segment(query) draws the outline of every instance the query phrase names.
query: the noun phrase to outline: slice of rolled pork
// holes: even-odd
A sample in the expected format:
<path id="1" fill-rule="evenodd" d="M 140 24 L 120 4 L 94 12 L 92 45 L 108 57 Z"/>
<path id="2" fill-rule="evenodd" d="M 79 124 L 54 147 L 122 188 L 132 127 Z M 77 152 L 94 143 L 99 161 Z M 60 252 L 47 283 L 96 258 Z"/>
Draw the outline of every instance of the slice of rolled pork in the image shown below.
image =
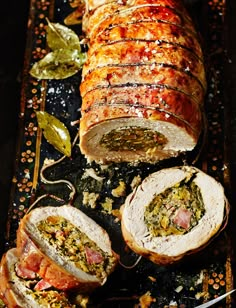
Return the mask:
<path id="1" fill-rule="evenodd" d="M 107 278 L 115 268 L 118 262 L 118 255 L 112 250 L 110 240 L 107 232 L 94 221 L 75 207 L 68 205 L 57 207 L 47 206 L 34 209 L 23 217 L 20 222 L 17 232 L 17 248 L 22 268 L 36 273 L 43 279 L 57 289 L 64 290 L 77 289 L 81 292 L 89 292 L 102 285 L 106 282 Z"/>
<path id="2" fill-rule="evenodd" d="M 174 263 L 182 259 L 186 255 L 196 252 L 204 248 L 226 226 L 229 209 L 229 204 L 225 195 L 223 186 L 212 177 L 197 168 L 183 166 L 163 169 L 150 175 L 141 183 L 139 187 L 128 196 L 122 208 L 122 233 L 125 241 L 132 250 L 158 264 L 167 265 Z M 196 194 L 193 199 L 189 199 L 189 194 Z M 159 197 L 163 198 L 161 204 L 157 201 Z M 180 189 L 182 185 L 187 185 L 184 189 Z M 172 198 L 168 197 L 171 193 L 173 187 Z M 162 197 L 166 194 L 166 198 Z"/>

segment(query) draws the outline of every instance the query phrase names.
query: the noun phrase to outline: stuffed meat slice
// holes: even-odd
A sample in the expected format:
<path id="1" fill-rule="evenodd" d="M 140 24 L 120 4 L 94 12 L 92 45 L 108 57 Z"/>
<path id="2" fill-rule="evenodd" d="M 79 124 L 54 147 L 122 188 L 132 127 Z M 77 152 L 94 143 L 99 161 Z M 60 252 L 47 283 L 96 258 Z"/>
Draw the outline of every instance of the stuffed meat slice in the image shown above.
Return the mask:
<path id="1" fill-rule="evenodd" d="M 31 271 L 27 271 L 20 268 L 19 258 L 18 257 L 17 250 L 14 248 L 7 251 L 2 258 L 0 268 L 0 297 L 8 308 L 29 308 L 36 307 L 48 308 L 46 307 L 57 308 L 61 307 L 70 308 L 74 308 L 77 306 L 70 302 L 67 296 L 63 291 L 57 290 L 53 288 L 48 284 L 38 277 L 37 274 Z"/>
<path id="2" fill-rule="evenodd" d="M 86 292 L 104 284 L 108 276 L 114 269 L 117 263 L 118 259 L 117 255 L 112 251 L 108 233 L 82 212 L 72 206 L 66 205 L 61 207 L 47 207 L 35 209 L 29 213 L 21 220 L 17 235 L 17 247 L 19 255 L 21 255 L 21 266 L 26 269 L 31 270 L 35 272 L 46 281 L 55 287 L 62 290 L 75 289 Z"/>
<path id="3" fill-rule="evenodd" d="M 229 205 L 225 196 L 223 186 L 213 178 L 202 171 L 194 167 L 175 167 L 173 168 L 163 169 L 147 177 L 134 192 L 128 196 L 122 209 L 122 230 L 123 236 L 127 244 L 131 249 L 158 264 L 168 265 L 181 259 L 187 254 L 195 252 L 205 247 L 214 236 L 224 227 L 227 220 Z"/>

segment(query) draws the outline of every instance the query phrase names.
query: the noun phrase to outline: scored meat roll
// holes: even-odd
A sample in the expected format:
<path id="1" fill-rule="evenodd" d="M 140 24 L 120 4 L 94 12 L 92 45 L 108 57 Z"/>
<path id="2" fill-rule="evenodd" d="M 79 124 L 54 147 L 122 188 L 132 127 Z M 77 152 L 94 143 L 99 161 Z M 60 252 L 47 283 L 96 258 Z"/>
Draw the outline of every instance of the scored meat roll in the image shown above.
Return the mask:
<path id="1" fill-rule="evenodd" d="M 20 263 L 22 268 L 37 273 L 44 281 L 56 288 L 62 290 L 77 289 L 81 292 L 89 292 L 105 283 L 109 275 L 114 269 L 118 261 L 118 257 L 113 251 L 111 247 L 111 243 L 107 232 L 90 218 L 78 209 L 69 205 L 54 207 L 48 206 L 34 209 L 23 217 L 17 231 L 17 246 L 18 254 L 21 258 Z"/>
<path id="2" fill-rule="evenodd" d="M 169 0 L 155 1 L 151 0 L 109 1 L 98 1 L 86 0 L 86 13 L 83 20 L 83 28 L 88 38 L 89 46 L 87 60 L 83 67 L 80 89 L 82 100 L 80 128 L 80 149 L 89 161 L 95 161 L 99 163 L 120 162 L 156 162 L 162 159 L 176 156 L 181 152 L 190 151 L 195 148 L 203 129 L 203 105 L 206 88 L 206 82 L 203 55 L 200 42 L 192 21 L 180 0 Z"/>
<path id="3" fill-rule="evenodd" d="M 225 196 L 223 186 L 213 178 L 202 171 L 194 167 L 174 167 L 161 170 L 150 175 L 128 196 L 122 208 L 122 232 L 124 239 L 129 247 L 137 253 L 145 257 L 158 264 L 167 265 L 175 262 L 184 257 L 184 255 L 195 252 L 206 246 L 215 234 L 216 235 L 226 224 L 228 215 L 229 205 Z"/>
<path id="4" fill-rule="evenodd" d="M 75 308 L 76 306 L 70 302 L 66 295 L 63 291 L 52 289 L 48 290 L 42 289 L 42 286 L 40 286 L 42 280 L 35 274 L 31 272 L 31 276 L 27 275 L 29 277 L 24 277 L 25 272 L 22 272 L 19 265 L 19 260 L 16 249 L 12 248 L 5 253 L 1 260 L 0 271 L 0 297 L 4 302 L 8 308 L 23 308 L 42 307 L 46 308 L 51 307 L 70 307 Z"/>

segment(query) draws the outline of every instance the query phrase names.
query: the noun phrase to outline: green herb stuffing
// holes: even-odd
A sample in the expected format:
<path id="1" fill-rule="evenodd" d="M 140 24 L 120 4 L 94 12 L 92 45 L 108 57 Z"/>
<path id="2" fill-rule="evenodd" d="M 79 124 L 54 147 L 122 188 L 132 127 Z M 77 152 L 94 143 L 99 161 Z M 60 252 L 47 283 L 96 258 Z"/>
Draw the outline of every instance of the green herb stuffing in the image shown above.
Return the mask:
<path id="1" fill-rule="evenodd" d="M 145 210 L 144 219 L 149 231 L 152 236 L 163 236 L 184 234 L 190 231 L 193 227 L 197 225 L 202 216 L 204 215 L 205 211 L 203 200 L 199 187 L 191 180 L 181 182 L 173 187 L 167 189 L 163 192 L 155 196 Z"/>
<path id="2" fill-rule="evenodd" d="M 82 270 L 87 273 L 94 275 L 99 278 L 102 278 L 106 276 L 106 273 L 109 273 L 114 264 L 115 260 L 115 256 L 109 256 L 102 250 L 98 247 L 96 243 L 91 240 L 87 235 L 82 232 L 70 222 L 62 217 L 54 216 L 49 216 L 46 220 L 42 220 L 38 225 L 38 229 L 44 238 L 52 245 L 56 248 L 56 250 L 68 260 L 74 263 L 76 267 Z"/>
<path id="3" fill-rule="evenodd" d="M 162 134 L 156 131 L 151 130 L 151 129 L 134 126 L 130 127 L 126 127 L 112 130 L 108 133 L 103 135 L 102 139 L 100 141 L 100 145 L 114 151 L 138 150 L 146 151 L 153 148 L 162 148 L 167 142 L 166 137 Z"/>
<path id="4" fill-rule="evenodd" d="M 77 306 L 75 305 L 70 303 L 66 296 L 64 292 L 60 292 L 52 290 L 47 290 L 43 291 L 38 291 L 32 292 L 32 296 L 36 299 L 39 305 L 44 307 L 59 308 L 63 307 L 64 308 L 70 308 L 68 307 L 74 308 Z"/>

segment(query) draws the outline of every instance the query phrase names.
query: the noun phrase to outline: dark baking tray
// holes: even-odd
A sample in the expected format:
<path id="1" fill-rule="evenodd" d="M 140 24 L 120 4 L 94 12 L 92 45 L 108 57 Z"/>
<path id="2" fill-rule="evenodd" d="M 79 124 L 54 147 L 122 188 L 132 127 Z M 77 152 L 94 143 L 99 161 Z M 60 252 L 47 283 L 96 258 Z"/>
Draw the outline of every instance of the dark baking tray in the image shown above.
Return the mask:
<path id="1" fill-rule="evenodd" d="M 210 1 L 186 1 L 186 5 L 200 33 L 206 60 L 208 87 L 205 105 L 208 126 L 204 144 L 200 143 L 193 152 L 155 165 L 141 164 L 137 166 L 126 164 L 114 164 L 104 170 L 94 163 L 89 165 L 79 151 L 78 145 L 73 147 L 72 157 L 60 160 L 61 156 L 44 138 L 38 126 L 35 114 L 36 110 L 45 110 L 60 119 L 69 129 L 72 139 L 77 135 L 78 125 L 72 126 L 71 123 L 78 120 L 81 101 L 79 91 L 80 73 L 65 80 L 38 81 L 29 75 L 29 70 L 33 63 L 41 58 L 47 49 L 45 37 L 46 16 L 51 21 L 63 24 L 66 17 L 74 11 L 69 1 L 59 0 L 49 1 L 31 0 L 20 106 L 18 141 L 15 170 L 12 186 L 6 234 L 5 250 L 14 246 L 18 222 L 33 202 L 40 196 L 47 196 L 38 203 L 42 205 L 52 204 L 59 205 L 68 202 L 81 209 L 107 230 L 111 238 L 114 250 L 121 255 L 121 261 L 128 266 L 134 264 L 137 259 L 137 255 L 127 250 L 121 236 L 119 222 L 115 216 L 103 210 L 100 204 L 108 197 L 113 200 L 113 209 L 118 209 L 126 197 L 115 198 L 110 191 L 117 186 L 122 179 L 127 185 L 126 195 L 131 191 L 130 184 L 135 176 L 139 175 L 143 178 L 152 172 L 162 168 L 185 164 L 193 164 L 214 177 L 224 185 L 227 196 L 231 201 L 231 187 L 228 142 L 230 133 L 228 124 L 230 112 L 230 108 L 225 89 L 225 50 L 226 46 L 225 35 L 226 2 L 218 0 Z M 120 265 L 109 278 L 105 285 L 93 293 L 90 298 L 89 307 L 133 307 L 139 304 L 139 298 L 148 291 L 155 300 L 149 305 L 152 307 L 174 307 L 193 307 L 225 293 L 233 288 L 233 265 L 232 260 L 233 252 L 231 223 L 205 250 L 186 258 L 177 264 L 169 267 L 162 267 L 143 259 L 134 267 L 129 269 Z M 83 191 L 99 193 L 96 209 L 83 205 Z M 92 168 L 100 175 L 106 178 L 102 185 L 92 178 L 82 178 L 86 168 Z M 40 173 L 46 158 L 59 162 L 45 169 L 43 173 L 48 182 L 42 183 Z M 233 296 L 221 302 L 217 307 L 234 307 Z M 81 33 L 81 25 L 70 26 L 79 36 Z M 76 187 L 76 196 L 71 200 L 71 186 Z"/>

